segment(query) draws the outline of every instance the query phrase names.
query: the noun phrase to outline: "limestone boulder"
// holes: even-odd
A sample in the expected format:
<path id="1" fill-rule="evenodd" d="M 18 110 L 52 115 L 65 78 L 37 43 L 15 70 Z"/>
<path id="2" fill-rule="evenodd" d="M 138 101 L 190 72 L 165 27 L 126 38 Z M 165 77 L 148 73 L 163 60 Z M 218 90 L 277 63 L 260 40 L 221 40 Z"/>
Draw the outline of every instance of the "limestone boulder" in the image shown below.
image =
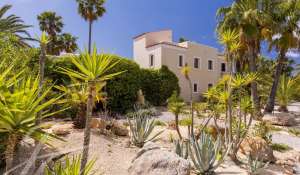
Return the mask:
<path id="1" fill-rule="evenodd" d="M 147 142 L 144 146 L 137 154 L 137 156 L 132 160 L 132 164 L 128 170 L 129 174 L 130 175 L 189 175 L 190 173 L 190 166 L 189 161 L 184 159 L 180 157 L 174 153 L 161 148 L 155 144 L 151 142 Z"/>
<path id="2" fill-rule="evenodd" d="M 73 127 L 73 124 L 58 124 L 60 125 L 55 125 L 50 129 L 52 129 L 52 133 L 59 136 L 64 136 L 70 134 Z"/>
<path id="3" fill-rule="evenodd" d="M 274 156 L 272 148 L 271 148 L 265 140 L 259 137 L 248 137 L 244 139 L 244 140 L 241 144 L 239 149 L 240 153 L 241 153 L 248 156 L 249 154 L 252 158 L 257 159 L 266 162 L 275 162 L 276 160 L 276 158 Z"/>
<path id="4" fill-rule="evenodd" d="M 292 126 L 296 125 L 296 123 L 295 116 L 293 114 L 287 113 L 275 113 L 273 114 L 265 114 L 263 118 L 263 121 L 265 121 L 273 125 L 286 126 Z"/>
<path id="5" fill-rule="evenodd" d="M 128 127 L 126 127 L 122 124 L 119 122 L 113 122 L 111 129 L 112 133 L 118 136 L 128 136 L 129 132 L 127 128 Z"/>

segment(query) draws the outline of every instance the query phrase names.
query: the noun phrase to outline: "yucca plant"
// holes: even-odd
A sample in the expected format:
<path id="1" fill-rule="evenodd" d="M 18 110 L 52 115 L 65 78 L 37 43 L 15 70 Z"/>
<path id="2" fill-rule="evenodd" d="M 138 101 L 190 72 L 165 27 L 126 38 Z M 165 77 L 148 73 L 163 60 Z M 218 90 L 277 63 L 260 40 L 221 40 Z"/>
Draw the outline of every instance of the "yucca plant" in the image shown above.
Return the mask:
<path id="1" fill-rule="evenodd" d="M 277 101 L 279 105 L 279 109 L 277 110 L 284 112 L 288 112 L 287 106 L 290 101 L 291 101 L 293 96 L 299 87 L 299 84 L 300 76 L 293 78 L 288 77 L 287 75 L 283 75 L 280 79 L 280 83 L 277 92 Z"/>
<path id="2" fill-rule="evenodd" d="M 174 141 L 175 149 L 175 153 L 179 156 L 185 159 L 188 159 L 189 149 L 189 141 L 187 140 L 176 140 Z"/>
<path id="3" fill-rule="evenodd" d="M 182 139 L 182 134 L 181 136 L 180 130 L 178 125 L 179 119 L 179 114 L 181 114 L 182 113 L 185 106 L 185 104 L 183 100 L 184 99 L 181 99 L 178 95 L 176 91 L 175 92 L 174 91 L 172 95 L 168 100 L 168 110 L 174 114 L 175 116 L 175 125 L 177 133 L 180 139 Z"/>
<path id="4" fill-rule="evenodd" d="M 82 157 L 81 168 L 82 172 L 84 170 L 88 159 L 89 146 L 90 142 L 90 122 L 92 115 L 92 111 L 94 104 L 94 100 L 96 92 L 96 88 L 98 83 L 106 83 L 107 80 L 109 80 L 122 73 L 122 72 L 109 73 L 109 71 L 116 66 L 119 62 L 113 59 L 112 55 L 98 54 L 95 46 L 93 51 L 90 55 L 87 51 L 79 56 L 75 56 L 71 57 L 71 61 L 76 67 L 76 69 L 63 68 L 63 67 L 60 68 L 60 72 L 73 78 L 77 80 L 82 84 L 86 84 L 88 91 L 88 96 L 86 110 L 86 121 L 84 133 L 84 140 Z"/>
<path id="5" fill-rule="evenodd" d="M 128 123 L 130 128 L 131 136 L 131 143 L 138 147 L 143 147 L 143 145 L 147 142 L 152 141 L 160 135 L 163 131 L 163 130 L 150 137 L 151 134 L 155 126 L 155 120 L 150 118 L 149 116 L 141 115 L 142 114 L 138 112 L 131 114 L 132 118 L 128 118 Z"/>
<path id="6" fill-rule="evenodd" d="M 81 174 L 86 175 L 91 175 L 95 173 L 92 170 L 96 160 L 92 160 L 88 162 L 87 163 L 86 167 L 83 173 L 81 173 L 80 169 L 81 155 L 75 156 L 77 155 L 74 155 L 71 160 L 68 156 L 65 157 L 65 161 L 64 162 L 60 161 L 56 162 L 53 168 L 48 166 L 45 169 L 45 175 L 77 175 Z"/>
<path id="7" fill-rule="evenodd" d="M 21 139 L 25 136 L 30 137 L 35 140 L 46 144 L 49 138 L 58 138 L 53 135 L 46 133 L 41 129 L 39 125 L 36 125 L 37 115 L 39 112 L 54 104 L 60 97 L 46 98 L 51 89 L 51 87 L 44 90 L 39 89 L 39 78 L 27 78 L 17 82 L 9 88 L 2 87 L 0 93 L 1 97 L 0 104 L 0 133 L 7 134 L 8 137 L 6 141 L 5 160 L 6 158 L 6 171 L 8 172 L 13 166 L 13 161 L 16 148 Z M 41 113 L 40 119 L 50 116 L 58 112 L 46 113 L 49 111 L 45 111 Z M 43 101 L 43 103 L 39 102 Z"/>
<path id="8" fill-rule="evenodd" d="M 225 157 L 228 153 L 231 147 L 231 143 L 230 146 L 229 144 L 226 150 L 222 150 L 222 145 L 221 136 L 219 135 L 215 142 L 211 135 L 204 133 L 206 132 L 202 132 L 200 136 L 199 140 L 194 140 L 196 139 L 192 137 L 190 140 L 189 150 L 189 155 L 198 174 L 204 175 L 208 175 L 213 174 L 215 169 L 219 167 L 223 162 Z"/>

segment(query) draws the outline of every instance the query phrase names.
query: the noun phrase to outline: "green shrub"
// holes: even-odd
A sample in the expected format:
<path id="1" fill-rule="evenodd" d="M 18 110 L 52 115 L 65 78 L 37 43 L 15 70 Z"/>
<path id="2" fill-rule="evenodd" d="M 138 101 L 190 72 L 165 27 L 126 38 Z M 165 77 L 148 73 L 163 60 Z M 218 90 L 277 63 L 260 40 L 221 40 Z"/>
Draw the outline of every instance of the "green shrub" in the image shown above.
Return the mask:
<path id="1" fill-rule="evenodd" d="M 160 120 L 155 120 L 155 126 L 165 126 L 168 125 L 164 122 Z"/>
<path id="2" fill-rule="evenodd" d="M 141 84 L 143 92 L 145 96 L 145 99 L 148 101 L 152 104 L 157 106 L 165 104 L 167 100 L 172 94 L 175 91 L 179 92 L 180 90 L 178 83 L 178 79 L 176 75 L 172 72 L 166 66 L 162 66 L 162 68 L 158 70 L 148 69 L 143 69 L 142 72 L 142 79 Z"/>
<path id="3" fill-rule="evenodd" d="M 137 100 L 137 93 L 140 88 L 141 90 L 141 70 L 139 67 L 139 65 L 132 61 L 128 59 L 117 57 L 114 58 L 120 60 L 120 63 L 114 67 L 111 71 L 113 72 L 117 72 L 126 70 L 126 72 L 107 82 L 106 90 L 108 97 L 108 106 L 107 106 L 109 110 L 115 112 L 124 113 L 128 111 L 133 109 L 133 107 Z"/>
<path id="4" fill-rule="evenodd" d="M 281 152 L 285 152 L 291 150 L 292 148 L 285 144 L 275 143 L 274 142 L 271 146 L 271 147 L 273 150 Z"/>
<path id="5" fill-rule="evenodd" d="M 295 128 L 292 128 L 288 129 L 288 132 L 293 135 L 299 137 L 300 135 L 300 130 Z"/>

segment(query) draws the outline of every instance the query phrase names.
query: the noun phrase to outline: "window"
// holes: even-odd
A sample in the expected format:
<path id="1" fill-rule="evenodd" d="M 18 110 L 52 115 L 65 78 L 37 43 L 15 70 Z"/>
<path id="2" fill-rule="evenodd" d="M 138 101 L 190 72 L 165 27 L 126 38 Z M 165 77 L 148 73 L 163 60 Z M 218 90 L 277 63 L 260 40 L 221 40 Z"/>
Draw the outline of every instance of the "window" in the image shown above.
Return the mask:
<path id="1" fill-rule="evenodd" d="M 195 83 L 193 85 L 193 92 L 196 93 L 198 92 L 198 85 L 199 84 Z"/>
<path id="2" fill-rule="evenodd" d="M 154 65 L 154 55 L 152 53 L 149 58 L 149 63 L 150 67 L 153 67 Z"/>
<path id="3" fill-rule="evenodd" d="M 211 83 L 208 84 L 208 89 L 212 88 L 213 86 L 213 84 Z"/>
<path id="4" fill-rule="evenodd" d="M 194 68 L 197 68 L 198 70 L 199 66 L 199 58 L 194 58 Z"/>
<path id="5" fill-rule="evenodd" d="M 179 55 L 179 59 L 178 62 L 179 60 L 178 65 L 179 67 L 183 67 L 184 66 L 183 63 L 184 65 L 183 61 L 184 63 L 183 56 L 184 55 Z"/>
<path id="6" fill-rule="evenodd" d="M 213 70 L 213 61 L 212 60 L 208 60 L 208 70 Z"/>
<path id="7" fill-rule="evenodd" d="M 221 72 L 226 72 L 226 64 L 225 63 L 221 63 Z"/>

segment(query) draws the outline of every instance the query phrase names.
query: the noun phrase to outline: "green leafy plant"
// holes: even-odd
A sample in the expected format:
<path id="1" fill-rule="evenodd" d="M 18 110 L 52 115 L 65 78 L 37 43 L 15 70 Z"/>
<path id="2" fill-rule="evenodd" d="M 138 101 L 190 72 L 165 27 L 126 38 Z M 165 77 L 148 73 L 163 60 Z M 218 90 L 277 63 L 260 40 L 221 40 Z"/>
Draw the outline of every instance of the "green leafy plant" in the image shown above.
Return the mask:
<path id="1" fill-rule="evenodd" d="M 295 136 L 299 137 L 300 135 L 300 130 L 295 128 L 289 128 L 288 131 L 289 133 Z"/>
<path id="2" fill-rule="evenodd" d="M 222 150 L 222 143 L 220 134 L 219 136 L 218 136 L 216 141 L 208 134 L 204 132 L 202 132 L 198 141 L 193 138 L 190 139 L 191 144 L 189 146 L 189 155 L 198 174 L 209 175 L 214 173 L 214 170 L 220 166 L 223 162 L 225 157 L 228 153 L 231 147 L 230 145 L 228 146 L 226 151 Z"/>
<path id="3" fill-rule="evenodd" d="M 155 126 L 165 126 L 168 125 L 164 122 L 160 120 L 155 120 Z"/>
<path id="4" fill-rule="evenodd" d="M 175 153 L 179 156 L 185 159 L 189 158 L 188 157 L 189 151 L 189 141 L 187 140 L 176 140 L 174 141 L 175 149 Z"/>
<path id="5" fill-rule="evenodd" d="M 177 92 L 175 90 L 172 95 L 168 100 L 168 110 L 172 112 L 175 116 L 175 127 L 178 135 L 181 140 L 182 138 L 179 127 L 178 124 L 179 126 L 179 113 L 180 115 L 183 111 L 185 104 L 183 100 L 179 97 Z"/>
<path id="6" fill-rule="evenodd" d="M 264 163 L 263 161 L 258 160 L 258 158 L 254 159 L 250 156 L 248 158 L 248 169 L 251 175 L 254 175 L 259 174 L 259 170 L 260 170 L 267 167 L 268 165 L 268 163 Z"/>
<path id="7" fill-rule="evenodd" d="M 259 137 L 263 139 L 269 144 L 272 142 L 272 138 L 270 125 L 267 122 L 263 121 L 261 122 L 259 122 L 255 124 L 254 129 L 254 135 Z"/>
<path id="8" fill-rule="evenodd" d="M 64 162 L 60 161 L 56 162 L 55 163 L 54 167 L 49 167 L 48 165 L 45 169 L 45 175 L 80 175 L 78 174 L 85 175 L 90 175 L 94 174 L 92 170 L 96 160 L 92 160 L 87 163 L 86 168 L 85 168 L 83 173 L 81 173 L 80 169 L 81 155 L 75 156 L 77 155 L 74 155 L 71 160 L 68 156 L 65 157 L 65 161 Z"/>
<path id="9" fill-rule="evenodd" d="M 276 143 L 272 143 L 274 144 L 271 144 L 271 148 L 276 151 L 283 152 L 285 152 L 291 150 L 292 148 L 285 144 Z"/>
<path id="10" fill-rule="evenodd" d="M 130 126 L 131 138 L 131 143 L 138 147 L 143 147 L 144 144 L 149 141 L 152 141 L 158 137 L 163 131 L 161 131 L 150 137 L 151 133 L 152 133 L 155 126 L 155 120 L 150 118 L 149 116 L 142 115 L 141 113 L 138 112 L 134 113 L 133 112 L 132 118 L 128 118 L 129 128 Z"/>

